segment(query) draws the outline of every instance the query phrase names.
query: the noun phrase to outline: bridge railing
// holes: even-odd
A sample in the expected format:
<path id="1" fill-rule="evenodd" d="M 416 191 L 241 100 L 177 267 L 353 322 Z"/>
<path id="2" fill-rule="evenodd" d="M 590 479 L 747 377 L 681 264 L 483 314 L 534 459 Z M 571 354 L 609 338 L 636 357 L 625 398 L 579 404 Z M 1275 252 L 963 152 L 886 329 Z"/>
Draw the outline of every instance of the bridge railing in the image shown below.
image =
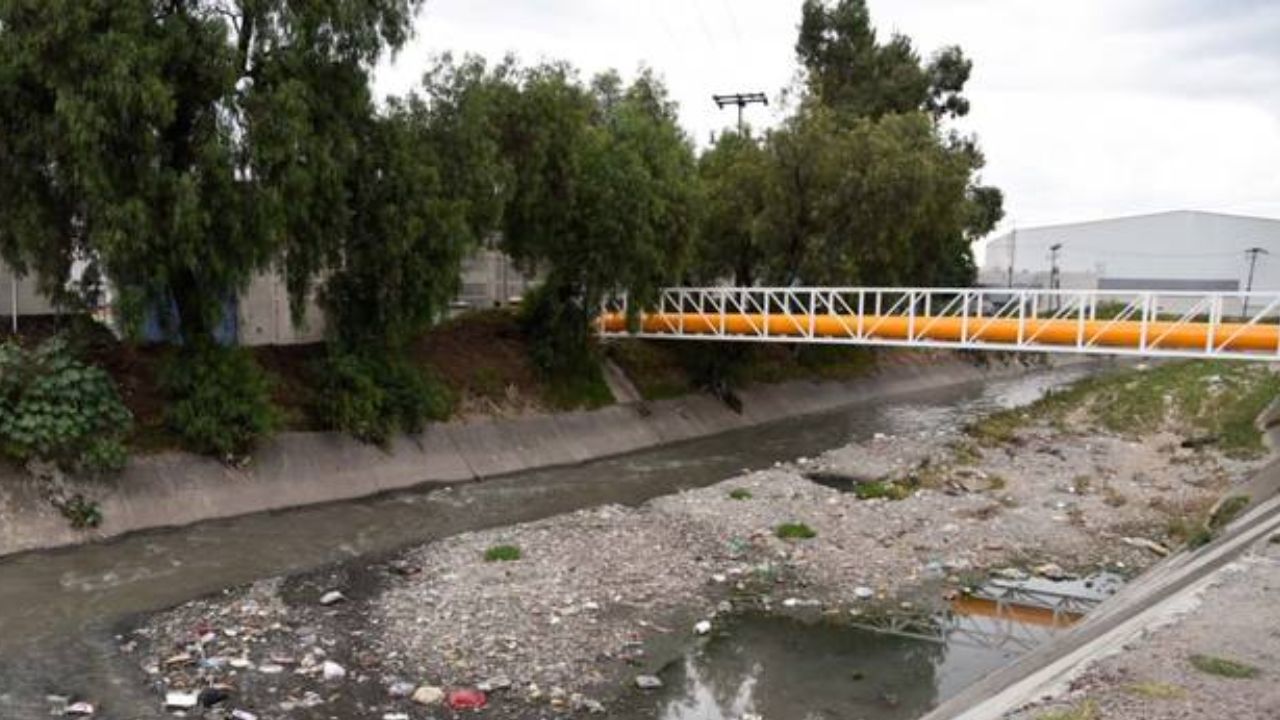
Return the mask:
<path id="1" fill-rule="evenodd" d="M 1280 360 L 1280 293 L 972 288 L 675 287 L 662 290 L 652 307 L 630 308 L 625 296 L 607 301 L 597 325 L 601 335 L 759 342 L 792 342 L 1149 356 L 1206 357 L 1257 360 Z"/>

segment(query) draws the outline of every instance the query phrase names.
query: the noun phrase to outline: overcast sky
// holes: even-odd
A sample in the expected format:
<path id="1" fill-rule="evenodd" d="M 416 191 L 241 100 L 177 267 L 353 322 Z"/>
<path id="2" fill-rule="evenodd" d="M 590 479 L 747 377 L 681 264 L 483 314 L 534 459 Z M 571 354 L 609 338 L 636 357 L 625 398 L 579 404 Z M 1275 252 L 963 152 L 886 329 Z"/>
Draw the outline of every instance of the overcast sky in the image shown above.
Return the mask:
<path id="1" fill-rule="evenodd" d="M 977 134 L 988 159 L 984 180 L 1005 190 L 1007 221 L 1023 227 L 1183 208 L 1280 217 L 1280 3 L 1266 0 L 1079 0 L 1051 3 L 1038 0 L 870 0 L 872 16 L 883 36 L 896 30 L 910 36 L 925 55 L 944 44 L 960 44 L 976 66 L 967 90 L 973 110 L 960 127 Z M 710 132 L 735 121 L 734 109 L 717 110 L 710 97 L 714 92 L 765 91 L 773 100 L 796 73 L 793 51 L 800 0 L 429 0 L 418 22 L 417 39 L 377 72 L 377 92 L 382 95 L 413 89 L 434 52 L 476 53 L 495 59 L 511 51 L 524 60 L 566 59 L 588 74 L 614 67 L 628 76 L 645 63 L 665 77 L 691 136 L 704 146 Z M 749 109 L 749 118 L 758 125 L 777 121 L 776 105 Z"/>

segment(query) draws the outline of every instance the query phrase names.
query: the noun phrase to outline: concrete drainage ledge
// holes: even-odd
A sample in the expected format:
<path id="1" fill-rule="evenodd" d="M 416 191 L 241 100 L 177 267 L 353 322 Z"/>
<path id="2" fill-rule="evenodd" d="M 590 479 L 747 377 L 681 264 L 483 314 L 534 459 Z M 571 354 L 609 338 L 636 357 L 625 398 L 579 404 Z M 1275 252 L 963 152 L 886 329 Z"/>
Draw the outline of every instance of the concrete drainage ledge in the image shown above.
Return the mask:
<path id="1" fill-rule="evenodd" d="M 173 451 L 134 459 L 119 477 L 108 483 L 87 483 L 73 490 L 99 501 L 104 520 L 95 531 L 76 531 L 42 497 L 35 483 L 14 469 L 0 479 L 0 555 L 74 545 L 147 529 L 184 525 L 206 520 L 357 498 L 424 485 L 464 482 L 538 468 L 568 465 L 884 398 L 1026 373 L 1030 370 L 1017 362 L 983 369 L 961 361 L 949 360 L 925 365 L 895 365 L 866 378 L 847 382 L 795 382 L 752 388 L 743 392 L 744 410 L 738 415 L 716 399 L 701 394 L 657 402 L 616 405 L 592 411 L 431 425 L 423 434 L 396 438 L 387 450 L 361 443 L 338 433 L 284 433 L 262 447 L 246 469 L 233 469 L 208 458 Z M 1056 365 L 1097 362 L 1073 357 Z"/>

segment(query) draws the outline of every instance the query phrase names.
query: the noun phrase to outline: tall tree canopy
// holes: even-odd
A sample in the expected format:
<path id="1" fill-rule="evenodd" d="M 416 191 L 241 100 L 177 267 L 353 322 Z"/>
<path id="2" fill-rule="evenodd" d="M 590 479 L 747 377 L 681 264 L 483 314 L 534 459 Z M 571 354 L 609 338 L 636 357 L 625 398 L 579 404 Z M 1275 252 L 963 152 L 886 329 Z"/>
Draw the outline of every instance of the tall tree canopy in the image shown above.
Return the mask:
<path id="1" fill-rule="evenodd" d="M 254 271 L 282 260 L 296 301 L 304 296 L 317 273 L 339 261 L 351 222 L 368 218 L 367 194 L 350 192 L 373 173 L 364 152 L 370 148 L 385 161 L 400 119 L 377 120 L 369 89 L 369 71 L 385 48 L 397 48 L 407 39 L 418 0 L 0 0 L 0 218 L 0 251 L 19 268 L 35 270 L 47 291 L 62 295 L 74 261 L 91 262 L 114 283 L 125 316 L 136 321 L 149 308 L 175 306 L 183 334 L 194 341 L 208 336 L 229 294 L 242 287 Z"/>
<path id="2" fill-rule="evenodd" d="M 321 291 L 332 338 L 346 347 L 378 353 L 404 345 L 440 317 L 458 289 L 460 263 L 466 250 L 497 229 L 510 180 L 510 166 L 501 156 L 498 125 L 501 109 L 513 101 L 509 62 L 490 70 L 480 58 L 471 57 L 457 63 L 448 55 L 437 60 L 424 79 L 423 94 L 389 100 L 387 110 L 363 123 L 356 135 L 359 153 L 347 171 L 346 191 L 348 219 L 339 224 L 324 248 L 333 254 L 333 268 Z"/>
<path id="3" fill-rule="evenodd" d="M 514 174 L 503 223 L 504 248 L 520 263 L 545 270 L 545 285 L 528 310 L 535 338 L 539 340 L 538 361 L 544 368 L 577 364 L 585 349 L 589 322 L 607 296 L 623 290 L 642 303 L 654 297 L 657 289 L 676 278 L 688 254 L 695 225 L 696 168 L 691 144 L 677 124 L 675 108 L 660 81 L 646 71 L 625 89 L 617 75 L 607 74 L 584 86 L 566 66 L 550 65 L 528 69 L 521 76 L 519 96 L 503 119 L 503 145 Z"/>
<path id="4" fill-rule="evenodd" d="M 864 0 L 805 0 L 796 50 L 809 92 L 827 107 L 851 116 L 876 118 L 886 114 L 926 111 L 936 116 L 958 117 L 967 114 L 970 104 L 961 94 L 971 72 L 972 64 L 957 46 L 948 46 L 937 52 L 928 64 L 923 64 L 910 39 L 905 35 L 893 34 L 887 43 L 880 43 Z"/>
<path id="5" fill-rule="evenodd" d="M 730 274 L 736 285 L 753 286 L 772 248 L 766 247 L 765 212 L 768 206 L 770 159 L 761 145 L 751 134 L 726 131 L 719 136 L 711 147 L 699 159 L 699 176 L 704 204 L 695 260 L 691 270 L 696 282 L 715 281 L 721 274 Z"/>
<path id="6" fill-rule="evenodd" d="M 805 86 L 793 113 L 757 142 L 728 132 L 701 160 L 708 209 L 698 257 L 702 275 L 730 276 L 742 284 L 969 284 L 974 277 L 970 243 L 990 231 L 1001 216 L 1001 194 L 977 181 L 984 160 L 974 140 L 946 129 L 946 120 L 966 114 L 970 106 L 962 94 L 972 66 L 958 47 L 945 48 L 924 64 L 907 36 L 899 35 L 880 43 L 863 0 L 805 1 L 796 49 Z"/>

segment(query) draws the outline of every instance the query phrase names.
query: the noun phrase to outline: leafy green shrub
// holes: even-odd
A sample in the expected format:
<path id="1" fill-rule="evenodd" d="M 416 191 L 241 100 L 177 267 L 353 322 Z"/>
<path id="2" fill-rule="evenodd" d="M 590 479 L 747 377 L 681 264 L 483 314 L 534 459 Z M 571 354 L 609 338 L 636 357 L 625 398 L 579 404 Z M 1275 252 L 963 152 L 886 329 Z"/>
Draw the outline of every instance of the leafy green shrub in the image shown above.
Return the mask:
<path id="1" fill-rule="evenodd" d="M 519 560 L 522 555 L 520 548 L 513 545 L 497 545 L 487 549 L 484 555 L 485 562 L 507 562 Z"/>
<path id="2" fill-rule="evenodd" d="M 728 496 L 732 499 L 737 500 L 747 500 L 753 498 L 752 494 L 749 490 L 742 488 L 736 488 L 729 492 Z"/>
<path id="3" fill-rule="evenodd" d="M 428 420 L 445 420 L 452 411 L 452 400 L 448 391 L 441 383 L 407 361 L 399 358 L 375 358 L 350 353 L 334 352 L 318 367 L 319 385 L 315 413 L 324 427 L 347 432 L 364 441 L 385 444 L 394 432 L 419 432 Z"/>
<path id="4" fill-rule="evenodd" d="M 121 470 L 127 457 L 123 442 L 131 426 L 132 416 L 121 400 L 113 381 L 104 370 L 76 360 L 62 337 L 53 337 L 31 351 L 12 343 L 0 344 L 0 444 L 5 455 L 21 461 L 35 459 L 53 462 L 64 470 L 94 473 Z"/>
<path id="5" fill-rule="evenodd" d="M 100 525 L 103 518 L 99 504 L 95 501 L 87 499 L 81 494 L 77 493 L 69 498 L 57 500 L 54 503 L 61 513 L 70 523 L 73 528 L 79 530 L 96 528 Z"/>
<path id="6" fill-rule="evenodd" d="M 159 383 L 170 401 L 165 416 L 166 422 L 191 450 L 230 460 L 247 456 L 259 441 L 273 433 L 282 421 L 280 412 L 272 401 L 272 381 L 245 349 L 207 345 L 199 348 L 185 349 L 168 358 L 161 369 Z"/>
<path id="7" fill-rule="evenodd" d="M 785 523 L 778 526 L 775 530 L 776 536 L 781 539 L 810 539 L 816 537 L 817 533 L 807 525 L 803 523 Z"/>

